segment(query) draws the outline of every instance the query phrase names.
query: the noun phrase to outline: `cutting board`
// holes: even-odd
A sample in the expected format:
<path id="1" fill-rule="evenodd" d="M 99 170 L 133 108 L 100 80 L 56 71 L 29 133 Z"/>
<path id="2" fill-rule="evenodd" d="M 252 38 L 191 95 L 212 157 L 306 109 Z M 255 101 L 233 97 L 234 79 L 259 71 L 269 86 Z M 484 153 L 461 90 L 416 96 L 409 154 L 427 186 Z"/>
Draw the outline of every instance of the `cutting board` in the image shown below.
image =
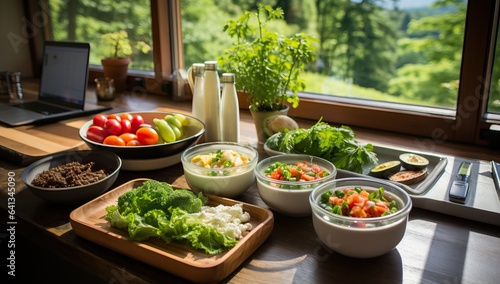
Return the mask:
<path id="1" fill-rule="evenodd" d="M 24 166 L 49 155 L 64 151 L 75 149 L 88 149 L 84 142 L 80 138 L 78 134 L 79 128 L 86 122 L 92 118 L 92 116 L 86 116 L 44 125 L 30 125 L 15 127 L 11 127 L 0 125 L 0 160 L 18 165 Z"/>

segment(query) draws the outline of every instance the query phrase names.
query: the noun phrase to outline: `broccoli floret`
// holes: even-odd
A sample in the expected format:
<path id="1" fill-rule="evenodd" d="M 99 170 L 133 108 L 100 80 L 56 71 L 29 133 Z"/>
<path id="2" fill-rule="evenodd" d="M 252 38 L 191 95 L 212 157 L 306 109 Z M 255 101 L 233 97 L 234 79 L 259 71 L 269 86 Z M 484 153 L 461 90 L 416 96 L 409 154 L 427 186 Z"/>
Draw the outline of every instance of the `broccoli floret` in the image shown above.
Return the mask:
<path id="1" fill-rule="evenodd" d="M 127 231 L 131 239 L 135 241 L 141 241 L 153 237 L 159 237 L 167 243 L 176 240 L 187 243 L 196 248 L 205 250 L 209 254 L 221 253 L 226 247 L 232 247 L 237 243 L 236 239 L 228 237 L 189 214 L 199 212 L 208 200 L 201 192 L 197 195 L 186 189 L 173 189 L 170 184 L 153 180 L 147 180 L 140 186 L 134 188 L 118 197 L 117 205 L 106 206 L 107 215 L 104 217 L 111 222 L 111 226 Z"/>
<path id="2" fill-rule="evenodd" d="M 141 216 L 151 210 L 164 208 L 169 195 L 174 191 L 171 185 L 165 182 L 161 182 L 154 180 L 148 180 L 141 185 L 125 193 L 118 198 L 118 207 L 121 214 L 126 215 L 129 213 L 135 213 Z"/>
<path id="3" fill-rule="evenodd" d="M 206 203 L 206 198 L 202 195 L 198 195 L 198 198 L 192 191 L 182 189 L 178 189 L 173 191 L 169 196 L 165 204 L 164 210 L 168 212 L 169 207 L 179 208 L 189 213 L 194 213 L 200 211 L 202 206 Z"/>

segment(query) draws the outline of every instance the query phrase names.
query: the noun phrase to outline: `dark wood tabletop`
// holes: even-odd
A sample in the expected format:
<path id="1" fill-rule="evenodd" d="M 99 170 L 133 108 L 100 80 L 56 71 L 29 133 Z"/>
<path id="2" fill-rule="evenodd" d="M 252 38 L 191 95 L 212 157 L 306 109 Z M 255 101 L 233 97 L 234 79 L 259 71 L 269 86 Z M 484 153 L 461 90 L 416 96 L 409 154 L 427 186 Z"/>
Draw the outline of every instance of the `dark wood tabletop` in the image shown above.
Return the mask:
<path id="1" fill-rule="evenodd" d="M 240 266 L 221 283 L 363 283 L 500 283 L 500 228 L 495 226 L 414 207 L 411 211 L 405 236 L 396 248 L 382 256 L 370 259 L 356 259 L 343 256 L 332 251 L 319 241 L 313 227 L 311 217 L 288 217 L 273 211 L 274 227 L 270 237 Z M 69 215 L 79 205 L 55 205 L 44 201 L 27 189 L 20 179 L 24 166 L 17 165 L 4 155 L 0 159 L 0 188 L 1 228 L 0 234 L 1 258 L 8 263 L 4 267 L 2 278 L 12 281 L 19 280 L 48 280 L 54 283 L 161 283 L 182 283 L 187 281 L 176 276 L 79 237 L 71 228 Z M 172 101 L 164 97 L 148 96 L 147 100 L 125 94 L 110 103 L 114 108 L 111 112 L 135 110 L 144 110 L 165 107 L 184 112 L 190 112 L 190 102 Z M 121 171 L 113 188 L 136 178 L 151 178 L 167 182 L 177 187 L 187 187 L 181 163 L 173 166 L 148 172 Z M 437 146 L 436 152 L 487 160 L 494 159 L 500 160 L 500 153 L 491 150 L 464 145 L 453 145 L 444 143 Z M 260 160 L 268 155 L 257 141 L 250 114 L 242 109 L 241 114 L 241 140 L 258 149 Z M 403 145 L 411 142 L 415 138 L 355 129 L 362 139 L 376 142 Z M 233 199 L 267 208 L 262 201 L 255 184 L 243 194 Z M 15 266 L 15 279 L 6 273 L 12 269 L 4 269 L 10 264 Z M 302 127 L 315 122 L 297 120 Z M 9 195 L 15 188 L 15 195 Z"/>

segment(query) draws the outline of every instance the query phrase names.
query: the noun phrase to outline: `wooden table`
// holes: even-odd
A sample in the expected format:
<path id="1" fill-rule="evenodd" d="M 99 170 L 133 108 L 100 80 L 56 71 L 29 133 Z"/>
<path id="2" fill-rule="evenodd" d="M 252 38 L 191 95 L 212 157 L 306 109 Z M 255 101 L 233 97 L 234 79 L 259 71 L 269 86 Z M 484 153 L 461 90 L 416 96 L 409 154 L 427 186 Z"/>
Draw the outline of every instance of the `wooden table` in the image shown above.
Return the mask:
<path id="1" fill-rule="evenodd" d="M 412 208 L 406 234 L 400 244 L 388 254 L 372 259 L 354 259 L 343 256 L 329 250 L 320 242 L 314 231 L 310 217 L 292 218 L 274 212 L 274 228 L 270 237 L 239 267 L 222 283 L 329 283 L 333 282 L 362 283 L 498 283 L 500 276 L 500 231 L 499 227 L 420 209 Z M 10 255 L 9 240 L 15 244 L 15 264 L 16 280 L 48 280 L 54 282 L 89 283 L 181 283 L 185 280 L 78 237 L 69 225 L 69 214 L 76 206 L 56 206 L 45 202 L 26 189 L 20 177 L 24 167 L 7 160 L 7 155 L 0 157 L 0 195 L 1 221 L 0 244 L 2 248 L 1 259 L 5 262 Z M 150 96 L 141 99 L 123 95 L 110 104 L 115 107 L 112 111 L 153 109 L 159 107 L 190 113 L 190 102 L 174 102 L 162 97 Z M 151 178 L 165 181 L 179 187 L 187 187 L 182 168 L 180 164 L 163 169 L 147 172 L 120 171 L 116 186 L 136 178 Z M 442 143 L 436 146 L 436 152 L 482 159 L 500 159 L 500 153 L 479 147 Z M 410 145 L 416 138 L 380 133 L 361 129 L 354 129 L 361 139 L 387 144 Z M 261 158 L 267 157 L 261 146 L 257 142 L 254 128 L 249 112 L 241 111 L 241 139 L 258 149 Z M 255 183 L 248 191 L 235 199 L 267 208 L 260 198 Z M 14 176 L 15 203 L 8 205 L 7 194 L 9 189 L 8 176 Z M 302 127 L 315 122 L 299 121 Z M 2 279 L 7 279 L 5 269 L 3 264 Z M 74 137 L 75 131 L 67 132 L 68 137 Z M 51 125 L 46 125 L 44 130 L 50 132 Z M 55 132 L 59 129 L 59 125 L 54 125 Z M 7 230 L 12 227 L 14 234 Z M 12 214 L 14 219 L 7 220 Z M 39 137 L 41 143 L 45 137 Z"/>

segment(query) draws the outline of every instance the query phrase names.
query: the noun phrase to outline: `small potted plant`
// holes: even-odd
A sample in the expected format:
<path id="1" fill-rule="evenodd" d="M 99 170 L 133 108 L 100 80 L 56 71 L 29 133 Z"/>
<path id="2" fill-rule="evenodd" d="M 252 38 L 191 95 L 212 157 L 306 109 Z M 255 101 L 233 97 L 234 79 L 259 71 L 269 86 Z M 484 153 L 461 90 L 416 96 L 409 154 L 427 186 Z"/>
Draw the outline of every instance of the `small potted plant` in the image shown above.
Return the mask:
<path id="1" fill-rule="evenodd" d="M 305 66 L 314 59 L 313 38 L 302 33 L 287 36 L 268 30 L 267 26 L 270 21 L 284 19 L 283 9 L 279 7 L 275 9 L 268 5 L 259 5 L 257 12 L 246 11 L 236 20 L 228 20 L 222 30 L 236 40 L 218 60 L 222 70 L 236 74 L 236 86 L 239 91 L 247 94 L 247 98 L 250 105 L 250 110 L 255 120 L 259 141 L 263 143 L 269 137 L 261 130 L 267 116 L 274 116 L 278 113 L 286 115 L 290 106 L 296 108 L 299 104 L 299 98 L 297 93 L 305 88 L 305 82 L 299 78 L 300 73 L 304 70 Z"/>
<path id="2" fill-rule="evenodd" d="M 123 31 L 103 34 L 101 37 L 104 43 L 108 44 L 108 48 L 111 53 L 111 57 L 102 58 L 101 63 L 103 67 L 104 76 L 113 79 L 117 91 L 123 91 L 126 87 L 126 81 L 129 62 L 130 64 L 130 56 L 132 53 L 132 48 L 126 31 L 122 30 Z"/>

